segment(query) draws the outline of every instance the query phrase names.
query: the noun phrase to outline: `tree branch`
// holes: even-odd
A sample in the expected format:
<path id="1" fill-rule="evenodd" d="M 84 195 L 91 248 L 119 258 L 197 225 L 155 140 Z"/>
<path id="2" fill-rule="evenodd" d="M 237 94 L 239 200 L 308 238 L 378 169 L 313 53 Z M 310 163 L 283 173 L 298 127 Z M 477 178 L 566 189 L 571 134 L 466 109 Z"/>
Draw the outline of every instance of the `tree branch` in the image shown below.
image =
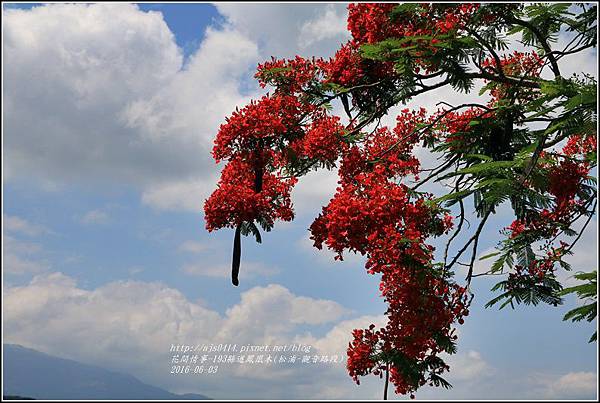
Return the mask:
<path id="1" fill-rule="evenodd" d="M 536 26 L 527 21 L 522 20 L 512 16 L 507 20 L 528 29 L 534 34 L 543 49 L 545 54 L 548 58 L 550 62 L 552 70 L 556 78 L 561 76 L 559 67 L 557 62 L 552 53 L 552 50 L 546 40 L 544 36 Z"/>

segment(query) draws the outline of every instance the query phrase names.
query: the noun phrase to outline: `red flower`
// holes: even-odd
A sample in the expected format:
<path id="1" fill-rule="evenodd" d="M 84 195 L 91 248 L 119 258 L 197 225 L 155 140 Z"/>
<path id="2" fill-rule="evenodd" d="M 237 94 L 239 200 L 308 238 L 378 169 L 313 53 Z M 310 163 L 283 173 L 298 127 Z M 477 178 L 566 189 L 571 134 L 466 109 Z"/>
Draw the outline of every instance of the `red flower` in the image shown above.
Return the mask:
<path id="1" fill-rule="evenodd" d="M 340 122 L 340 118 L 336 116 L 330 116 L 324 115 L 319 117 L 311 123 L 304 138 L 301 140 L 300 151 L 301 154 L 310 158 L 332 163 L 337 160 L 341 152 L 347 148 L 347 143 L 344 142 L 342 138 L 344 127 Z"/>
<path id="2" fill-rule="evenodd" d="M 260 218 L 271 224 L 277 219 L 288 221 L 292 220 L 294 215 L 291 203 L 290 194 L 292 188 L 297 179 L 283 179 L 271 173 L 263 173 L 262 190 L 257 193 L 255 187 L 255 167 L 242 159 L 237 158 L 230 161 L 223 170 L 217 188 L 204 204 L 206 227 L 209 231 L 225 227 L 234 227 L 245 221 L 251 221 Z"/>
<path id="3" fill-rule="evenodd" d="M 333 58 L 326 62 L 320 62 L 320 67 L 324 70 L 325 79 L 324 83 L 333 83 L 347 87 L 351 87 L 358 84 L 364 75 L 363 64 L 362 59 L 359 54 L 358 47 L 354 43 L 349 42 L 338 50 Z"/>
<path id="4" fill-rule="evenodd" d="M 322 107 L 344 87 L 352 108 L 372 107 L 374 120 L 387 110 L 387 99 L 394 99 L 405 77 L 394 71 L 395 62 L 361 58 L 361 46 L 395 38 L 410 59 L 409 68 L 427 74 L 438 71 L 439 51 L 446 52 L 445 41 L 467 35 L 465 27 L 494 22 L 502 14 L 494 8 L 472 3 L 453 4 L 422 4 L 400 8 L 391 3 L 361 3 L 349 5 L 348 28 L 353 36 L 330 60 L 295 58 L 287 60 L 274 59 L 259 65 L 255 76 L 261 86 L 273 85 L 273 92 L 233 113 L 218 130 L 212 155 L 217 162 L 226 161 L 217 188 L 204 204 L 206 226 L 209 231 L 255 221 L 270 229 L 275 220 L 289 221 L 294 217 L 290 193 L 297 179 L 292 175 L 318 165 L 331 167 L 339 160 L 339 185 L 334 196 L 310 226 L 311 238 L 317 248 L 327 247 L 336 253 L 336 259 L 342 259 L 345 251 L 365 255 L 367 272 L 381 277 L 379 290 L 387 305 L 387 324 L 382 328 L 355 329 L 347 350 L 349 373 L 358 384 L 360 375 L 379 374 L 388 367 L 396 393 L 411 394 L 449 368 L 438 360 L 456 338 L 454 324 L 463 324 L 468 312 L 467 291 L 455 283 L 434 261 L 434 247 L 427 241 L 452 229 L 452 217 L 431 202 L 432 196 L 414 191 L 406 184 L 419 174 L 420 166 L 414 150 L 418 144 L 439 143 L 456 155 L 481 154 L 481 128 L 497 121 L 499 117 L 484 107 L 439 112 L 427 118 L 424 108 L 414 112 L 404 108 L 398 115 L 394 127 L 362 127 L 360 118 L 344 127 L 340 118 L 326 113 Z M 596 135 L 574 135 L 569 138 L 561 156 L 551 161 L 552 152 L 540 155 L 539 171 L 547 175 L 547 181 L 528 180 L 528 189 L 548 193 L 549 203 L 530 208 L 507 228 L 510 243 L 530 237 L 533 241 L 554 236 L 575 212 L 581 211 L 580 191 L 590 168 L 588 158 L 596 149 Z M 544 62 L 536 53 L 515 53 L 483 61 L 484 76 L 502 74 L 509 77 L 538 78 Z M 509 287 L 520 287 L 523 283 L 542 284 L 566 250 L 564 244 L 524 267 L 519 266 L 509 279 Z M 510 93 L 516 102 L 536 99 L 541 91 L 529 88 L 516 94 L 508 83 L 489 85 L 493 107 Z M 417 373 L 409 371 L 410 366 L 424 368 Z M 422 79 L 408 74 L 408 79 Z"/>

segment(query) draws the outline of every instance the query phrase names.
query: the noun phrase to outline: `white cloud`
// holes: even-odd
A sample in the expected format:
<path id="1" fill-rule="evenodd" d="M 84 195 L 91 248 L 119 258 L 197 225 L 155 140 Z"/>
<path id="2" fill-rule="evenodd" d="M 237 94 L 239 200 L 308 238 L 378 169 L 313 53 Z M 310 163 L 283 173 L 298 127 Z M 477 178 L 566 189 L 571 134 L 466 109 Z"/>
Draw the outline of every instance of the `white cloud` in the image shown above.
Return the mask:
<path id="1" fill-rule="evenodd" d="M 209 179 L 202 178 L 179 181 L 172 181 L 149 185 L 142 193 L 142 203 L 158 209 L 166 210 L 203 211 L 204 200 L 210 195 L 216 186 L 217 180 L 217 175 L 211 175 Z"/>
<path id="2" fill-rule="evenodd" d="M 143 12 L 132 4 L 54 4 L 27 10 L 3 10 L 4 30 L 4 55 L 12 61 L 5 71 L 4 139 L 7 180 L 34 179 L 41 183 L 90 185 L 99 183 L 132 185 L 141 191 L 145 203 L 164 209 L 201 210 L 204 198 L 213 190 L 218 169 L 210 155 L 213 138 L 226 115 L 248 100 L 239 89 L 258 61 L 257 46 L 230 26 L 219 30 L 208 27 L 201 45 L 182 70 L 182 54 L 161 14 L 157 12 Z"/>
<path id="3" fill-rule="evenodd" d="M 129 126 L 138 128 L 154 141 L 169 139 L 175 132 L 188 141 L 194 153 L 194 159 L 203 165 L 200 169 L 191 170 L 181 178 L 172 178 L 168 181 L 158 181 L 150 184 L 143 190 L 142 199 L 144 203 L 160 209 L 202 211 L 204 201 L 215 188 L 219 171 L 210 154 L 214 138 L 221 123 L 235 108 L 247 102 L 250 98 L 240 93 L 240 84 L 250 73 L 249 68 L 258 62 L 257 45 L 230 27 L 220 31 L 209 28 L 199 49 L 189 62 L 184 70 L 177 74 L 173 81 L 150 99 L 138 101 L 130 105 L 124 113 Z"/>
<path id="4" fill-rule="evenodd" d="M 3 235 L 2 239 L 3 265 L 3 272 L 14 275 L 33 274 L 44 272 L 50 268 L 50 264 L 40 256 L 43 254 L 43 249 L 40 243 L 22 240 L 20 236 L 35 237 L 52 232 L 46 228 L 35 224 L 16 216 L 7 216 L 3 215 Z"/>
<path id="5" fill-rule="evenodd" d="M 314 19 L 305 22 L 300 29 L 299 44 L 301 48 L 305 48 L 316 42 L 326 39 L 336 38 L 343 39 L 349 37 L 347 26 L 347 12 L 342 12 L 338 13 L 339 9 L 332 4 L 328 4 L 325 13 L 321 14 Z"/>
<path id="6" fill-rule="evenodd" d="M 209 247 L 206 243 L 189 240 L 184 242 L 179 246 L 178 250 L 184 252 L 193 253 L 195 254 L 200 253 L 205 251 L 210 248 Z"/>
<path id="7" fill-rule="evenodd" d="M 299 53 L 299 37 L 315 43 L 301 50 L 308 55 L 330 55 L 341 41 L 323 27 L 322 17 L 345 19 L 345 5 L 230 5 L 223 3 L 216 5 L 228 21 L 222 29 L 208 28 L 197 51 L 183 68 L 181 50 L 177 48 L 172 34 L 159 12 L 142 12 L 133 4 L 54 4 L 27 10 L 5 10 L 4 53 L 12 61 L 5 71 L 5 151 L 8 180 L 31 178 L 55 187 L 64 184 L 88 185 L 93 183 L 133 185 L 141 191 L 144 203 L 160 209 L 201 211 L 204 199 L 214 190 L 219 169 L 210 156 L 213 139 L 219 126 L 234 109 L 263 92 L 255 84 L 248 86 L 256 64 L 271 55 L 284 56 L 283 52 Z"/>
<path id="8" fill-rule="evenodd" d="M 227 321 L 217 334 L 224 339 L 236 337 L 243 328 L 253 341 L 272 338 L 278 334 L 289 330 L 289 324 L 322 324 L 334 321 L 338 319 L 348 311 L 334 301 L 297 296 L 281 285 L 271 284 L 265 287 L 256 287 L 242 294 L 240 303 L 228 309 L 225 314 Z M 254 323 L 262 323 L 258 328 L 248 324 Z"/>
<path id="9" fill-rule="evenodd" d="M 10 252 L 5 252 L 3 258 L 3 271 L 6 273 L 18 275 L 27 274 L 32 274 L 39 273 L 45 271 L 50 267 L 48 263 L 41 261 L 28 259 L 21 256 L 17 254 Z"/>
<path id="10" fill-rule="evenodd" d="M 175 133 L 187 139 L 191 144 L 204 149 L 197 148 L 193 151 L 205 152 L 203 156 L 196 156 L 207 161 L 210 157 L 209 153 L 219 124 L 224 122 L 225 115 L 230 114 L 236 106 L 248 100 L 239 91 L 240 82 L 251 73 L 250 69 L 258 60 L 257 45 L 229 26 L 220 31 L 209 27 L 205 33 L 205 38 L 197 52 L 193 55 L 184 70 L 175 75 L 169 84 L 156 93 L 149 99 L 141 99 L 129 105 L 124 115 L 129 126 L 141 128 L 144 136 L 153 141 L 170 138 Z M 216 168 L 211 159 L 211 168 Z"/>
<path id="11" fill-rule="evenodd" d="M 277 396 L 319 396 L 320 387 L 331 384 L 332 379 L 340 379 L 349 383 L 343 364 L 289 367 L 282 375 L 287 381 L 270 391 L 264 383 L 248 382 L 256 378 L 241 366 L 220 369 L 219 374 L 209 379 L 195 377 L 168 377 L 171 344 L 231 343 L 244 344 L 275 344 L 282 345 L 296 343 L 299 326 L 322 325 L 337 321 L 349 312 L 334 301 L 297 296 L 284 287 L 275 284 L 253 288 L 241 294 L 241 301 L 227 309 L 224 315 L 189 300 L 178 291 L 163 284 L 134 281 L 116 281 L 91 290 L 78 287 L 74 279 L 58 272 L 35 277 L 28 285 L 6 288 L 4 295 L 4 342 L 18 343 L 41 351 L 132 373 L 146 381 L 175 390 L 195 390 L 215 398 L 226 398 L 246 396 L 268 397 Z M 330 334 L 323 343 L 316 339 L 313 353 L 329 354 L 328 348 L 343 349 L 345 341 Z M 266 367 L 250 371 L 277 374 L 282 367 Z M 309 394 L 299 394 L 306 382 L 314 386 Z M 370 319 L 359 321 L 361 326 L 367 326 Z"/>
<path id="12" fill-rule="evenodd" d="M 57 352 L 74 358 L 114 365 L 135 365 L 147 363 L 147 359 L 140 356 L 128 363 L 136 353 L 159 349 L 194 333 L 205 334 L 210 325 L 218 323 L 218 315 L 188 302 L 179 292 L 157 283 L 115 282 L 91 291 L 78 288 L 74 280 L 60 273 L 53 273 L 48 275 L 35 277 L 29 285 L 7 289 L 4 296 L 5 341 L 13 340 L 49 352 Z M 129 357 L 120 355 L 124 346 L 131 348 Z"/>
<path id="13" fill-rule="evenodd" d="M 530 376 L 530 381 L 537 392 L 538 396 L 542 396 L 547 399 L 593 399 L 597 397 L 597 373 L 593 372 L 581 371 L 579 372 L 569 372 L 563 375 L 556 375 L 538 374 Z"/>
<path id="14" fill-rule="evenodd" d="M 345 4 L 248 4 L 223 2 L 215 4 L 218 10 L 228 21 L 245 35 L 261 45 L 261 54 L 265 57 L 290 58 L 298 54 L 305 56 L 327 57 L 332 56 L 339 44 L 346 41 L 348 34 L 323 34 L 324 28 L 317 23 L 328 11 L 336 16 L 336 21 L 341 18 L 345 20 L 347 13 Z"/>
<path id="15" fill-rule="evenodd" d="M 314 247 L 314 241 L 310 239 L 310 232 L 309 232 L 296 243 L 312 257 L 328 267 L 344 267 L 344 264 L 351 264 L 355 265 L 359 264 L 363 265 L 366 261 L 366 257 L 358 253 L 348 252 L 344 252 L 343 257 L 343 261 L 334 260 L 337 254 L 329 249 L 324 243 L 322 250 L 320 250 Z"/>
<path id="16" fill-rule="evenodd" d="M 97 210 L 92 210 L 88 212 L 81 217 L 81 223 L 88 225 L 94 225 L 108 224 L 110 221 L 110 217 L 107 212 L 102 210 L 96 209 Z"/>
<path id="17" fill-rule="evenodd" d="M 550 385 L 550 394 L 553 396 L 559 396 L 593 395 L 597 388 L 597 374 L 592 372 L 571 372 L 562 376 Z"/>
<path id="18" fill-rule="evenodd" d="M 130 276 L 134 276 L 138 274 L 143 272 L 144 270 L 143 268 L 138 266 L 135 266 L 128 269 L 128 272 Z"/>
<path id="19" fill-rule="evenodd" d="M 336 192 L 338 177 L 337 170 L 330 171 L 323 169 L 318 171 L 311 171 L 304 176 L 300 178 L 292 193 L 292 199 L 295 210 L 299 215 L 306 214 L 316 217 L 321 211 L 322 207 L 327 205 Z"/>
<path id="20" fill-rule="evenodd" d="M 38 225 L 36 225 L 22 218 L 15 216 L 3 215 L 2 218 L 3 226 L 3 230 L 7 232 L 18 233 L 23 234 L 29 236 L 37 236 L 49 232 L 48 229 Z"/>
<path id="21" fill-rule="evenodd" d="M 4 295 L 4 342 L 21 344 L 48 353 L 130 373 L 145 381 L 180 393 L 193 391 L 217 398 L 293 398 L 372 399 L 381 397 L 382 381 L 374 376 L 364 377 L 359 387 L 353 384 L 342 364 L 252 366 L 248 365 L 222 365 L 216 375 L 209 378 L 194 376 L 168 377 L 170 355 L 168 351 L 172 344 L 204 344 L 235 343 L 239 345 L 310 345 L 310 355 L 345 355 L 352 329 L 368 327 L 372 323 L 379 327 L 386 324 L 385 316 L 365 316 L 344 320 L 351 312 L 334 301 L 300 296 L 277 284 L 253 288 L 241 294 L 241 299 L 222 314 L 208 307 L 203 297 L 191 301 L 178 291 L 163 284 L 137 281 L 117 281 L 92 289 L 80 288 L 73 279 L 58 272 L 35 277 L 28 285 L 6 288 Z M 446 359 L 452 370 L 445 376 L 455 387 L 450 391 L 426 387 L 418 395 L 422 398 L 465 398 L 476 396 L 571 398 L 589 398 L 595 395 L 596 374 L 591 372 L 572 372 L 558 376 L 531 373 L 497 379 L 497 370 L 476 350 L 468 349 Z M 511 384 L 512 392 L 497 386 L 499 381 Z M 322 329 L 326 325 L 325 334 L 315 330 L 315 325 Z M 389 394 L 394 397 L 392 386 Z"/>
<path id="22" fill-rule="evenodd" d="M 182 55 L 160 13 L 143 13 L 133 4 L 103 4 L 52 4 L 27 10 L 3 10 L 3 55 L 12 62 L 4 70 L 4 140 L 6 164 L 12 178 L 31 177 L 65 183 L 74 181 L 85 183 L 96 180 L 126 183 L 142 183 L 157 177 L 181 174 L 190 165 L 191 157 L 181 153 L 186 148 L 173 139 L 168 145 L 148 143 L 139 132 L 126 128 L 119 116 L 124 108 L 136 99 L 148 97 L 169 82 L 182 64 Z"/>
<path id="23" fill-rule="evenodd" d="M 447 377 L 451 382 L 455 381 L 475 381 L 490 375 L 493 371 L 489 364 L 483 359 L 480 352 L 473 350 L 469 350 L 464 353 L 458 353 L 449 357 L 446 362 L 450 365 L 450 370 Z"/>
<path id="24" fill-rule="evenodd" d="M 218 3 L 215 7 L 228 19 L 223 30 L 208 29 L 203 43 L 184 71 L 180 73 L 170 86 L 160 92 L 150 100 L 142 100 L 130 106 L 126 113 L 130 125 L 142 127 L 153 138 L 163 138 L 171 133 L 185 130 L 191 136 L 201 141 L 202 151 L 196 154 L 196 159 L 205 160 L 203 171 L 184 178 L 152 183 L 143 190 L 142 199 L 144 203 L 160 209 L 201 211 L 205 200 L 215 188 L 220 168 L 211 161 L 209 154 L 219 124 L 238 106 L 242 106 L 251 98 L 257 98 L 262 92 L 251 79 L 257 63 L 270 57 L 292 57 L 297 54 L 309 57 L 313 55 L 332 55 L 344 36 L 320 32 L 323 28 L 319 22 L 324 15 L 345 20 L 346 16 L 345 5 L 260 4 Z M 302 181 L 294 192 L 297 209 L 301 213 L 315 206 L 317 202 L 334 190 L 337 179 L 333 179 L 333 187 L 329 186 L 335 174 L 319 172 Z M 243 82 L 251 82 L 249 93 L 242 96 L 238 88 Z M 206 99 L 204 106 L 205 113 L 198 113 L 198 99 Z M 211 94 L 204 98 L 199 94 Z"/>
<path id="25" fill-rule="evenodd" d="M 319 351 L 338 352 L 345 352 L 349 343 L 352 339 L 352 330 L 359 328 L 366 328 L 374 323 L 377 328 L 384 327 L 387 322 L 387 318 L 383 315 L 377 316 L 363 316 L 358 318 L 342 321 L 329 331 L 321 338 L 313 337 L 312 335 L 302 336 L 298 336 L 298 341 L 304 343 L 314 345 Z"/>

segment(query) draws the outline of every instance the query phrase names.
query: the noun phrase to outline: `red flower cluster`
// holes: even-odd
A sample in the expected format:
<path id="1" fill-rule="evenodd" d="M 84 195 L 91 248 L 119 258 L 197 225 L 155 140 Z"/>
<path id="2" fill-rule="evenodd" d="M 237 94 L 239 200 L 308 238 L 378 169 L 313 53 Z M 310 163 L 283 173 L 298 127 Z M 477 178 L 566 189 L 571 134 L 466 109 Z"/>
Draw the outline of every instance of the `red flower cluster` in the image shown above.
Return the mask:
<path id="1" fill-rule="evenodd" d="M 440 4 L 422 3 L 417 11 L 403 14 L 398 13 L 395 18 L 391 18 L 391 12 L 400 4 L 390 3 L 360 3 L 349 5 L 348 28 L 352 35 L 354 41 L 359 44 L 374 43 L 390 38 L 399 38 L 411 36 L 445 34 L 451 31 L 461 29 L 471 22 L 474 14 L 481 6 L 477 3 L 466 3 L 449 7 Z"/>
<path id="2" fill-rule="evenodd" d="M 442 140 L 449 144 L 450 149 L 455 152 L 469 152 L 470 147 L 479 143 L 481 144 L 482 139 L 468 135 L 472 130 L 474 122 L 492 118 L 494 116 L 493 112 L 488 111 L 484 109 L 471 107 L 461 112 L 457 111 L 453 111 L 439 110 L 436 114 L 432 115 L 429 121 L 433 124 L 433 132 L 438 140 Z"/>
<path id="3" fill-rule="evenodd" d="M 567 156 L 571 157 L 578 156 L 583 156 L 584 158 L 589 154 L 593 153 L 597 151 L 597 138 L 594 134 L 590 133 L 587 135 L 583 135 L 577 134 L 569 137 L 567 144 L 563 148 L 563 153 Z"/>
<path id="4" fill-rule="evenodd" d="M 590 169 L 586 163 L 581 163 L 570 160 L 564 160 L 554 166 L 550 169 L 548 175 L 548 191 L 553 197 L 553 202 L 551 208 L 545 208 L 538 212 L 531 211 L 526 218 L 514 220 L 508 228 L 509 232 L 509 238 L 515 238 L 520 235 L 526 235 L 533 238 L 548 238 L 556 235 L 562 226 L 568 224 L 571 216 L 578 209 L 582 207 L 581 201 L 576 197 L 583 180 L 588 174 Z"/>
<path id="5" fill-rule="evenodd" d="M 205 203 L 205 217 L 208 231 L 225 227 L 236 227 L 242 223 L 257 220 L 266 228 L 270 228 L 276 219 L 288 221 L 294 217 L 290 197 L 291 189 L 298 180 L 294 177 L 283 179 L 281 172 L 291 164 L 301 158 L 333 164 L 348 146 L 343 140 L 344 128 L 338 116 L 330 116 L 322 109 L 304 99 L 301 95 L 304 86 L 316 78 L 319 73 L 318 61 L 309 61 L 299 57 L 289 61 L 276 60 L 260 65 L 257 75 L 262 84 L 270 83 L 276 85 L 275 94 L 263 96 L 260 100 L 251 102 L 241 110 L 236 110 L 218 130 L 212 155 L 216 161 L 229 160 L 223 171 L 217 188 Z"/>
<path id="6" fill-rule="evenodd" d="M 350 31 L 355 42 L 360 44 L 369 43 L 376 43 L 389 37 L 402 36 L 403 31 L 401 26 L 393 24 L 390 18 L 389 13 L 399 4 L 389 3 L 357 3 L 348 5 L 348 30 Z"/>
<path id="7" fill-rule="evenodd" d="M 344 249 L 363 254 L 369 252 L 370 248 L 379 235 L 386 236 L 386 227 L 401 222 L 410 213 L 414 213 L 415 222 L 410 225 L 416 225 L 419 216 L 427 215 L 427 211 L 421 211 L 414 205 L 409 203 L 405 185 L 397 185 L 390 182 L 385 178 L 383 166 L 378 165 L 374 172 L 358 174 L 354 179 L 355 183 L 348 182 L 340 187 L 328 206 L 324 207 L 322 213 L 311 226 L 312 238 L 315 242 L 315 246 L 321 250 L 323 242 L 331 249 L 337 252 L 340 260 Z M 396 228 L 391 228 L 388 232 L 393 232 Z"/>
<path id="8" fill-rule="evenodd" d="M 572 201 L 574 201 L 576 194 L 579 189 L 581 181 L 586 177 L 589 172 L 589 168 L 587 164 L 565 159 L 556 166 L 551 169 L 548 175 L 549 185 L 549 191 L 555 198 L 556 211 L 566 209 Z"/>
<path id="9" fill-rule="evenodd" d="M 350 343 L 350 347 L 348 350 L 348 355 L 347 368 L 350 375 L 358 385 L 360 383 L 359 376 L 367 375 L 374 370 L 381 370 L 384 368 L 376 368 L 377 362 L 373 358 L 376 353 L 380 339 L 380 331 L 374 332 L 375 325 L 372 324 L 368 329 L 354 329 L 352 333 L 353 339 Z"/>
<path id="10" fill-rule="evenodd" d="M 298 155 L 304 156 L 324 162 L 332 163 L 336 161 L 341 153 L 348 148 L 347 143 L 343 141 L 344 126 L 340 123 L 340 118 L 336 116 L 329 116 L 324 113 L 318 117 L 310 124 L 304 137 L 292 145 Z"/>
<path id="11" fill-rule="evenodd" d="M 524 52 L 514 51 L 512 54 L 501 57 L 500 66 L 496 63 L 495 59 L 490 57 L 483 62 L 482 66 L 489 68 L 491 72 L 501 71 L 508 76 L 513 76 L 538 77 L 544 64 L 543 59 L 535 52 L 528 53 Z"/>
<path id="12" fill-rule="evenodd" d="M 354 339 L 348 347 L 348 371 L 358 383 L 358 377 L 370 373 L 379 374 L 385 365 L 390 365 L 391 380 L 399 393 L 410 393 L 428 381 L 430 376 L 446 370 L 444 365 L 420 373 L 418 379 L 411 378 L 408 369 L 391 358 L 400 354 L 409 362 L 421 363 L 434 358 L 444 349 L 442 340 L 448 340 L 453 336 L 451 326 L 466 314 L 466 291 L 442 276 L 436 275 L 432 265 L 433 247 L 425 243 L 428 237 L 442 234 L 451 228 L 451 217 L 441 214 L 428 205 L 425 199 L 412 196 L 406 185 L 398 182 L 403 176 L 416 173 L 419 162 L 409 154 L 420 138 L 416 133 L 417 124 L 425 120 L 425 111 L 412 112 L 405 110 L 397 117 L 397 124 L 392 132 L 383 127 L 366 139 L 362 148 L 354 146 L 343 156 L 340 172 L 340 184 L 334 197 L 311 226 L 311 238 L 320 250 L 324 245 L 337 253 L 336 259 L 341 259 L 345 250 L 367 255 L 366 268 L 370 274 L 382 274 L 380 290 L 389 307 L 386 313 L 389 319 L 386 327 L 376 331 L 372 328 L 353 331 Z"/>
<path id="13" fill-rule="evenodd" d="M 557 235 L 562 226 L 569 224 L 571 216 L 583 208 L 583 201 L 578 198 L 578 193 L 584 180 L 590 172 L 590 164 L 585 158 L 588 154 L 596 152 L 596 138 L 592 135 L 588 136 L 572 135 L 562 150 L 564 157 L 558 156 L 553 166 L 547 162 L 543 164 L 548 170 L 547 176 L 548 184 L 547 192 L 553 196 L 551 208 L 545 208 L 538 212 L 532 211 L 524 218 L 513 221 L 507 228 L 510 240 L 522 235 L 528 237 L 530 242 L 539 239 L 549 238 Z M 577 156 L 583 156 L 583 160 L 576 159 Z"/>
<path id="14" fill-rule="evenodd" d="M 406 394 L 429 382 L 437 382 L 437 376 L 448 369 L 438 354 L 450 351 L 456 337 L 454 323 L 462 324 L 468 313 L 467 291 L 452 281 L 448 273 L 433 262 L 434 249 L 426 240 L 448 232 L 452 226 L 452 218 L 427 196 L 410 189 L 405 182 L 419 173 L 419 163 L 413 150 L 420 141 L 438 140 L 455 154 L 471 153 L 490 139 L 478 138 L 475 126 L 490 128 L 484 120 L 498 120 L 496 115 L 484 107 L 455 111 L 441 111 L 428 118 L 424 109 L 416 111 L 404 110 L 397 116 L 395 128 L 378 127 L 367 133 L 360 114 L 345 128 L 339 117 L 329 115 L 323 107 L 336 96 L 352 102 L 352 106 L 377 118 L 387 111 L 389 100 L 396 100 L 403 78 L 394 69 L 394 62 L 360 58 L 360 46 L 394 38 L 409 50 L 408 67 L 432 72 L 437 69 L 430 56 L 447 49 L 438 43 L 450 37 L 463 37 L 467 27 L 490 22 L 499 17 L 493 7 L 477 4 L 424 4 L 397 9 L 392 3 L 360 3 L 349 6 L 348 28 L 353 36 L 330 60 L 296 58 L 288 60 L 273 59 L 258 66 L 256 76 L 261 86 L 273 85 L 274 92 L 234 112 L 220 128 L 215 140 L 213 155 L 217 162 L 227 161 L 217 188 L 205 203 L 206 226 L 210 230 L 226 227 L 239 227 L 242 223 L 255 221 L 270 229 L 276 219 L 288 221 L 294 218 L 290 194 L 298 175 L 317 165 L 331 167 L 339 160 L 339 185 L 333 198 L 311 225 L 311 238 L 317 248 L 329 247 L 340 261 L 346 251 L 364 254 L 368 273 L 381 276 L 380 291 L 387 304 L 387 324 L 382 328 L 355 329 L 348 350 L 348 371 L 357 383 L 359 375 L 380 374 L 387 368 L 397 393 Z M 596 137 L 572 136 L 563 150 L 564 156 L 540 169 L 547 174 L 548 186 L 544 191 L 553 196 L 550 208 L 532 212 L 509 226 L 511 240 L 534 232 L 539 238 L 554 235 L 580 205 L 578 194 L 582 182 L 589 172 L 589 164 L 574 157 L 586 156 L 596 150 Z M 502 58 L 498 65 L 492 58 L 482 64 L 488 72 L 513 77 L 537 77 L 542 67 L 542 60 L 538 55 L 517 52 Z M 557 252 L 525 268 L 518 268 L 509 280 L 516 284 L 524 278 L 542 281 L 561 254 Z M 492 86 L 492 105 L 514 89 L 503 83 Z M 536 91 L 528 90 L 514 99 L 525 100 L 538 95 Z M 348 87 L 349 91 L 341 93 L 338 86 Z"/>
<path id="15" fill-rule="evenodd" d="M 271 61 L 260 64 L 259 63 L 255 77 L 263 89 L 268 85 L 276 86 L 280 90 L 285 90 L 288 94 L 300 92 L 307 84 L 315 80 L 318 76 L 320 72 L 320 65 L 324 62 L 320 59 L 308 60 L 297 55 L 295 59 L 285 60 L 277 59 L 273 57 Z"/>
<path id="16" fill-rule="evenodd" d="M 425 121 L 426 110 L 422 108 L 418 111 L 402 110 L 396 118 L 397 123 L 392 132 L 386 126 L 376 130 L 374 134 L 365 139 L 363 148 L 352 147 L 343 155 L 341 166 L 339 171 L 341 183 L 352 182 L 362 174 L 372 169 L 381 170 L 382 174 L 388 178 L 410 175 L 418 175 L 419 161 L 412 153 L 414 146 L 425 136 L 417 134 L 417 126 Z"/>
<path id="17" fill-rule="evenodd" d="M 302 113 L 315 108 L 311 105 L 304 104 L 295 96 L 281 94 L 273 96 L 266 95 L 258 101 L 252 101 L 241 110 L 236 110 L 220 128 L 217 134 L 213 151 L 213 156 L 217 162 L 230 158 L 235 154 L 256 148 L 261 140 L 264 148 L 283 137 L 290 137 L 294 135 L 294 129 L 298 130 L 298 116 Z"/>
<path id="18" fill-rule="evenodd" d="M 446 8 L 439 17 L 434 19 L 435 27 L 438 33 L 444 34 L 456 30 L 462 29 L 469 24 L 471 24 L 473 15 L 480 7 L 480 3 L 464 3 L 459 5 Z M 487 21 L 489 21 L 488 17 Z"/>
<path id="19" fill-rule="evenodd" d="M 515 238 L 525 231 L 526 230 L 526 226 L 524 222 L 520 220 L 515 220 L 506 229 L 509 230 L 509 238 Z"/>
<path id="20" fill-rule="evenodd" d="M 347 87 L 358 85 L 361 80 L 365 75 L 365 68 L 363 60 L 360 56 L 358 46 L 349 41 L 339 49 L 333 58 L 326 62 L 321 62 L 320 65 L 326 78 L 324 83 L 332 83 Z"/>
<path id="21" fill-rule="evenodd" d="M 358 49 L 361 45 L 376 43 L 390 38 L 403 40 L 401 46 L 409 49 L 415 65 L 415 72 L 419 72 L 422 67 L 428 73 L 436 71 L 439 66 L 433 65 L 428 57 L 437 53 L 441 48 L 435 45 L 440 42 L 440 38 L 452 31 L 458 31 L 474 23 L 473 17 L 481 6 L 475 2 L 449 6 L 438 4 L 421 3 L 416 9 L 397 12 L 396 8 L 400 4 L 390 3 L 361 3 L 349 5 L 348 28 L 352 35 L 352 39 L 348 46 L 353 49 Z M 384 61 L 375 63 L 369 70 L 374 70 L 370 73 L 376 77 L 393 77 L 397 75 L 391 62 Z"/>
<path id="22" fill-rule="evenodd" d="M 260 217 L 272 226 L 275 219 L 289 221 L 293 219 L 293 213 L 290 196 L 293 185 L 298 181 L 294 178 L 283 179 L 276 175 L 268 172 L 262 174 L 262 188 L 260 192 L 256 192 L 255 183 L 256 183 L 255 166 L 239 158 L 235 158 L 228 162 L 222 172 L 217 188 L 207 200 L 204 207 L 208 231 L 226 227 L 235 227 L 243 222 L 251 222 Z"/>
<path id="23" fill-rule="evenodd" d="M 544 60 L 535 52 L 528 53 L 515 51 L 510 55 L 506 55 L 501 58 L 499 66 L 494 58 L 489 58 L 483 61 L 482 65 L 489 73 L 496 74 L 500 72 L 506 76 L 515 77 L 538 78 L 544 65 Z M 490 105 L 494 104 L 500 100 L 510 96 L 514 86 L 506 83 L 495 83 L 490 90 L 490 94 L 492 98 Z M 525 91 L 521 91 L 517 94 L 514 94 L 515 98 L 523 101 L 535 99 L 540 94 L 539 90 L 531 89 Z"/>

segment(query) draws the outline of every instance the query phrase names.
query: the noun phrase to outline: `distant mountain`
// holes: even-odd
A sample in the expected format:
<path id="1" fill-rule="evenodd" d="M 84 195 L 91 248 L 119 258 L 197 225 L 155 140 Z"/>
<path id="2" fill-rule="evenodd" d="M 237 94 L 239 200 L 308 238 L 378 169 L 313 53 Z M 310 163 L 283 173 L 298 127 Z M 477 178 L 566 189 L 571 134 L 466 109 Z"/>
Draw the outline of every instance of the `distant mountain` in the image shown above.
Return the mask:
<path id="1" fill-rule="evenodd" d="M 112 400 L 205 400 L 210 398 L 197 394 L 190 394 L 178 395 L 157 387 L 146 384 L 130 375 L 107 370 L 102 368 L 52 356 L 19 345 L 9 344 L 4 344 L 3 366 L 3 391 L 5 396 L 11 395 L 26 396 L 36 399 L 77 400 L 89 399 Z"/>

